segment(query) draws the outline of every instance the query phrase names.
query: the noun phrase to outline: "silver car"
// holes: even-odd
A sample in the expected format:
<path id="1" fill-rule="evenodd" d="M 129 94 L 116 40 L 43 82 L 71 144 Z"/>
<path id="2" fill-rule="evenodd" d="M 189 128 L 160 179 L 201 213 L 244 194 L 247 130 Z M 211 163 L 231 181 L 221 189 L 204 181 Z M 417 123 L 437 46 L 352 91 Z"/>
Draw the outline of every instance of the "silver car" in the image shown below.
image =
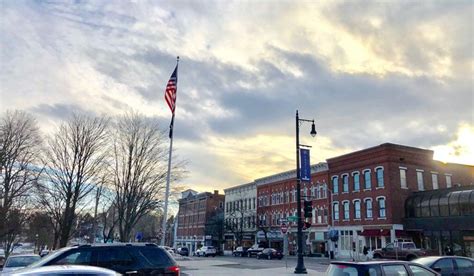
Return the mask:
<path id="1" fill-rule="evenodd" d="M 2 274 L 24 268 L 25 267 L 41 259 L 42 258 L 38 255 L 34 254 L 24 254 L 20 255 L 10 255 L 5 262 L 3 267 Z"/>
<path id="2" fill-rule="evenodd" d="M 116 276 L 121 274 L 111 270 L 103 268 L 90 266 L 74 265 L 62 265 L 60 266 L 48 266 L 32 268 L 26 268 L 8 273 L 2 273 L 1 275 L 15 276 L 32 275 L 49 275 L 53 276 L 58 275 L 69 275 L 67 274 L 76 275 L 87 275 L 110 276 Z"/>

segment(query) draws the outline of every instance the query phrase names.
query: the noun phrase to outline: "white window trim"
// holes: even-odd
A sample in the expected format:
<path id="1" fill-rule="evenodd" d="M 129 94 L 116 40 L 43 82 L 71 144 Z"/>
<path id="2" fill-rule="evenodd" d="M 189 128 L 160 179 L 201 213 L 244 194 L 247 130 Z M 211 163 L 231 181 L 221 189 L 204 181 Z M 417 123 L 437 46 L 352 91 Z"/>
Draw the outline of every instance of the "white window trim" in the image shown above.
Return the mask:
<path id="1" fill-rule="evenodd" d="M 407 167 L 399 166 L 399 169 L 407 170 Z"/>
<path id="2" fill-rule="evenodd" d="M 376 199 L 377 201 L 382 198 L 385 200 L 386 200 L 386 197 L 384 196 L 380 196 L 376 197 Z"/>
<path id="3" fill-rule="evenodd" d="M 361 201 L 361 199 L 355 199 L 351 201 L 353 202 L 351 203 L 355 203 L 357 201 Z"/>
<path id="4" fill-rule="evenodd" d="M 364 173 L 368 171 L 369 172 L 373 171 L 369 168 L 366 169 L 364 169 L 363 172 Z"/>
<path id="5" fill-rule="evenodd" d="M 383 166 L 378 166 L 374 168 L 374 170 L 375 172 L 380 169 L 382 169 L 383 172 L 384 168 Z"/>
<path id="6" fill-rule="evenodd" d="M 424 170 L 422 169 L 416 169 L 417 172 L 424 172 Z"/>
<path id="7" fill-rule="evenodd" d="M 360 172 L 358 171 L 353 171 L 351 174 L 351 176 L 355 176 L 353 175 L 358 174 L 360 175 Z"/>

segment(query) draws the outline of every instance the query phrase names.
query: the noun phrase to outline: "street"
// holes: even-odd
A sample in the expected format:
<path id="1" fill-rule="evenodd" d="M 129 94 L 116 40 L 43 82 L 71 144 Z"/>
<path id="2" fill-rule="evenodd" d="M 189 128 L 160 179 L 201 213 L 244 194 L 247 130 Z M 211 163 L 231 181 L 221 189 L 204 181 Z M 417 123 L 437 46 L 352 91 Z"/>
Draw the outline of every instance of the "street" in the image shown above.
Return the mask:
<path id="1" fill-rule="evenodd" d="M 257 275 L 261 276 L 266 275 L 288 275 L 292 274 L 296 265 L 296 257 L 292 256 L 279 260 L 266 260 L 253 258 L 226 256 L 220 256 L 216 257 L 191 257 L 178 260 L 183 275 L 195 276 L 204 275 Z M 308 275 L 324 275 L 328 265 L 328 260 L 320 258 L 305 258 L 305 266 L 308 271 Z"/>

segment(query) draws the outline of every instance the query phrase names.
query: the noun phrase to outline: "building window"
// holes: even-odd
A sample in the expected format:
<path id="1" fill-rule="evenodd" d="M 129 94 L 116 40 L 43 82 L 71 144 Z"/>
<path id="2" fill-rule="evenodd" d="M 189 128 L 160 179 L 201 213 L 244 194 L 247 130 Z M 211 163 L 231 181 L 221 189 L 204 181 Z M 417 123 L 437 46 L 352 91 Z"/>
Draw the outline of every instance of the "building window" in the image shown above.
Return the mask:
<path id="1" fill-rule="evenodd" d="M 452 186 L 452 180 L 451 175 L 446 175 L 446 186 L 447 188 L 451 188 Z"/>
<path id="2" fill-rule="evenodd" d="M 339 220 L 339 203 L 337 202 L 333 204 L 333 219 L 335 220 Z"/>
<path id="3" fill-rule="evenodd" d="M 350 216 L 349 203 L 350 202 L 347 201 L 343 202 L 344 214 L 344 220 L 349 220 Z"/>
<path id="4" fill-rule="evenodd" d="M 361 217 L 361 204 L 360 200 L 355 200 L 354 203 L 354 218 L 356 219 L 360 219 Z"/>
<path id="5" fill-rule="evenodd" d="M 336 176 L 337 177 L 333 177 L 332 181 L 333 187 L 333 192 L 334 194 L 338 194 L 339 190 L 338 187 L 339 189 L 338 184 L 338 177 Z"/>
<path id="6" fill-rule="evenodd" d="M 384 187 L 384 172 L 383 168 L 378 168 L 376 169 L 377 183 L 377 187 Z"/>
<path id="7" fill-rule="evenodd" d="M 424 171 L 417 171 L 417 176 L 418 190 L 420 191 L 424 191 L 423 173 L 423 172 Z"/>
<path id="8" fill-rule="evenodd" d="M 406 169 L 404 168 L 400 168 L 400 182 L 401 188 L 407 188 L 406 171 Z"/>
<path id="9" fill-rule="evenodd" d="M 379 217 L 381 218 L 385 218 L 386 217 L 386 213 L 385 198 L 381 197 L 382 198 L 378 198 L 379 213 Z"/>
<path id="10" fill-rule="evenodd" d="M 366 207 L 366 218 L 371 218 L 373 217 L 372 212 L 372 199 L 368 199 L 365 201 Z"/>
<path id="11" fill-rule="evenodd" d="M 346 193 L 349 191 L 348 175 L 347 174 L 342 176 L 343 184 L 343 192 Z"/>
<path id="12" fill-rule="evenodd" d="M 439 189 L 438 180 L 438 175 L 437 173 L 433 173 L 432 176 L 432 181 L 433 189 L 435 190 Z"/>
<path id="13" fill-rule="evenodd" d="M 357 171 L 357 173 L 354 173 L 353 176 L 354 187 L 354 191 L 359 191 L 360 189 L 360 175 Z"/>
<path id="14" fill-rule="evenodd" d="M 370 170 L 368 170 L 364 171 L 364 173 L 365 189 L 371 189 L 371 174 Z"/>

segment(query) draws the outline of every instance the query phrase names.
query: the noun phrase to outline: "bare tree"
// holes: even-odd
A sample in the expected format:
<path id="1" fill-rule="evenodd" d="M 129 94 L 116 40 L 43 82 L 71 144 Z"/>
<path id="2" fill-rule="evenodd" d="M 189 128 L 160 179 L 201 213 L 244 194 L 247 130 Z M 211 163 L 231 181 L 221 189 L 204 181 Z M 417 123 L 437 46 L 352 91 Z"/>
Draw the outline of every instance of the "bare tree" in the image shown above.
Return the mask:
<path id="1" fill-rule="evenodd" d="M 45 177 L 38 186 L 39 202 L 52 218 L 55 231 L 55 247 L 58 242 L 60 247 L 66 246 L 74 229 L 77 212 L 89 194 L 94 188 L 96 183 L 100 181 L 100 173 L 104 166 L 104 162 L 106 155 L 107 119 L 74 114 L 71 119 L 60 125 L 58 130 L 48 141 L 43 161 L 46 166 Z"/>
<path id="2" fill-rule="evenodd" d="M 31 115 L 21 111 L 7 111 L 2 116 L 0 124 L 0 213 L 0 241 L 4 241 L 6 248 L 6 255 L 10 252 L 13 244 L 17 238 L 26 220 L 27 201 L 32 188 L 41 173 L 41 169 L 37 166 L 38 154 L 41 144 L 41 139 L 36 121 Z"/>
<path id="3" fill-rule="evenodd" d="M 161 207 L 163 198 L 167 169 L 167 150 L 165 146 L 165 136 L 163 132 L 159 130 L 158 124 L 153 122 L 142 116 L 135 113 L 129 113 L 117 119 L 114 125 L 113 152 L 113 163 L 112 170 L 114 175 L 112 184 L 115 194 L 114 204 L 118 215 L 118 228 L 121 241 L 129 241 L 131 237 L 131 231 L 138 221 L 145 215 Z M 181 176 L 178 170 L 182 168 L 182 163 L 175 163 L 172 178 L 175 180 Z"/>

